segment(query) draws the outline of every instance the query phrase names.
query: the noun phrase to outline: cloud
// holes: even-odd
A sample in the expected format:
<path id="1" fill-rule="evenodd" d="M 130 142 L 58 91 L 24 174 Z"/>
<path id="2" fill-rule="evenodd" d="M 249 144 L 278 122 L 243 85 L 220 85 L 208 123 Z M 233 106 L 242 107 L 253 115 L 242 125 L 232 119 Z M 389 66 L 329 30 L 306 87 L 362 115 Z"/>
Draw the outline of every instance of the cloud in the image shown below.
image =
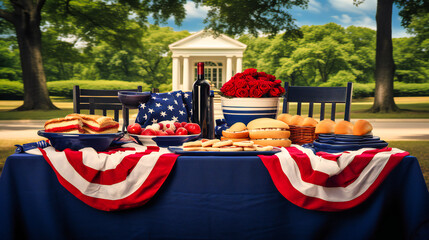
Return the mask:
<path id="1" fill-rule="evenodd" d="M 210 8 L 206 6 L 203 6 L 200 4 L 197 9 L 195 2 L 189 1 L 184 5 L 186 11 L 187 17 L 188 18 L 201 18 L 201 19 L 205 18 Z"/>
<path id="2" fill-rule="evenodd" d="M 376 30 L 376 23 L 375 19 L 367 16 L 363 16 L 356 20 L 355 20 L 353 25 L 355 26 L 366 27 L 371 29 Z"/>
<path id="3" fill-rule="evenodd" d="M 405 29 L 395 28 L 393 28 L 392 31 L 392 38 L 396 38 L 409 37 L 413 37 L 413 35 L 409 34 Z"/>
<path id="4" fill-rule="evenodd" d="M 377 0 L 366 0 L 361 4 L 357 6 L 353 5 L 353 0 L 328 0 L 332 7 L 337 10 L 343 12 L 348 12 L 364 14 L 365 13 L 370 13 L 374 12 L 375 13 L 377 5 Z"/>
<path id="5" fill-rule="evenodd" d="M 312 12 L 315 12 L 320 13 L 320 11 L 322 8 L 322 7 L 321 3 L 320 3 L 315 0 L 310 0 L 308 4 L 308 10 Z"/>
<path id="6" fill-rule="evenodd" d="M 344 24 L 350 24 L 352 20 L 352 19 L 349 15 L 345 14 L 343 14 L 339 17 L 340 16 L 332 16 L 333 18 L 338 20 L 339 21 Z"/>

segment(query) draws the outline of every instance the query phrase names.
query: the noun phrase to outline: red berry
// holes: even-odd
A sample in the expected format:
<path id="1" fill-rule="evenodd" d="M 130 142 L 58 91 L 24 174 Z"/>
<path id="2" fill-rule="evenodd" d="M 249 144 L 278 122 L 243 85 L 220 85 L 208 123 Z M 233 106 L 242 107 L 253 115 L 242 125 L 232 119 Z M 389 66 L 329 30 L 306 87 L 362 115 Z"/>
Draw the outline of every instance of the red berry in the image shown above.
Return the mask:
<path id="1" fill-rule="evenodd" d="M 152 129 L 146 129 L 140 134 L 143 135 L 156 135 L 156 132 Z"/>
<path id="2" fill-rule="evenodd" d="M 165 132 L 169 135 L 175 135 L 175 132 L 171 129 L 166 129 Z"/>
<path id="3" fill-rule="evenodd" d="M 192 134 L 199 134 L 201 133 L 201 129 L 199 125 L 195 123 L 187 123 L 185 126 L 185 127 L 191 135 Z"/>
<path id="4" fill-rule="evenodd" d="M 177 135 L 188 135 L 188 131 L 183 127 L 181 127 L 177 129 L 175 133 Z"/>
<path id="5" fill-rule="evenodd" d="M 188 123 L 186 122 L 182 122 L 181 125 L 183 127 Z"/>
<path id="6" fill-rule="evenodd" d="M 137 123 L 136 123 L 129 125 L 127 128 L 127 132 L 131 134 L 140 134 L 142 130 L 141 125 Z"/>

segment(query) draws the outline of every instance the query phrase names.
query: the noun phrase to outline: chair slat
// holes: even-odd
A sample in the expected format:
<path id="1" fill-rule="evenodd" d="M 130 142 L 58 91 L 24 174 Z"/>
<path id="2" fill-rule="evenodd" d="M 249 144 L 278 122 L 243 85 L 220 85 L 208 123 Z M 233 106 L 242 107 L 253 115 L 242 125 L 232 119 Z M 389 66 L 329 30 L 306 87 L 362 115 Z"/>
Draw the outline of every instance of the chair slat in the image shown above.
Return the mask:
<path id="1" fill-rule="evenodd" d="M 310 103 L 309 104 L 309 110 L 308 115 L 309 117 L 313 117 L 313 111 L 314 105 L 313 107 L 314 103 L 312 102 Z"/>
<path id="2" fill-rule="evenodd" d="M 95 109 L 104 110 L 102 109 L 109 110 L 122 110 L 122 105 L 120 104 L 111 105 L 109 104 L 93 104 L 92 108 Z M 86 110 L 91 109 L 91 104 L 81 104 L 80 109 L 84 109 Z"/>
<path id="3" fill-rule="evenodd" d="M 335 121 L 335 117 L 336 107 L 336 103 L 332 103 L 331 114 L 331 120 Z"/>
<path id="4" fill-rule="evenodd" d="M 297 107 L 297 115 L 301 115 L 301 109 L 302 105 L 301 107 L 302 103 L 300 102 L 298 102 Z"/>
<path id="5" fill-rule="evenodd" d="M 320 112 L 320 120 L 324 120 L 325 114 L 325 103 L 321 103 Z"/>
<path id="6" fill-rule="evenodd" d="M 89 103 L 91 100 L 94 103 L 111 103 L 116 104 L 114 103 L 121 104 L 118 97 L 117 96 L 115 97 L 85 97 L 81 96 L 80 99 L 80 103 Z"/>
<path id="7" fill-rule="evenodd" d="M 103 90 L 85 89 L 80 89 L 80 95 L 83 96 L 118 96 L 118 92 L 121 91 L 137 91 L 137 89 L 133 89 L 109 90 Z"/>
<path id="8" fill-rule="evenodd" d="M 288 101 L 291 102 L 335 102 L 340 103 L 338 102 L 346 103 L 346 87 L 308 87 L 294 86 L 290 86 L 289 88 Z"/>

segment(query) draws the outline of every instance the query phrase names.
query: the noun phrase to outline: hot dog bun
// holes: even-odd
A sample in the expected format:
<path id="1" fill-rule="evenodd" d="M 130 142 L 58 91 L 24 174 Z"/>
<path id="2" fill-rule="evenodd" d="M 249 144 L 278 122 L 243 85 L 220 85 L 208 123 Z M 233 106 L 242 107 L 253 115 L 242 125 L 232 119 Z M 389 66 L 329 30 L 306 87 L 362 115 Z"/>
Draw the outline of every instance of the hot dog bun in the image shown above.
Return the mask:
<path id="1" fill-rule="evenodd" d="M 249 136 L 254 143 L 265 146 L 270 146 L 289 147 L 292 142 L 288 139 L 290 135 L 289 128 L 288 124 L 282 121 L 269 118 L 260 118 L 250 121 L 247 126 L 249 130 Z"/>
<path id="2" fill-rule="evenodd" d="M 369 133 L 373 130 L 373 126 L 366 120 L 357 120 L 354 125 L 353 128 L 353 135 L 364 135 Z"/>
<path id="3" fill-rule="evenodd" d="M 335 134 L 353 134 L 353 124 L 351 122 L 344 120 L 342 120 L 335 124 L 334 131 Z"/>
<path id="4" fill-rule="evenodd" d="M 222 135 L 225 137 L 230 138 L 248 138 L 249 134 L 247 127 L 244 123 L 240 122 L 234 123 L 231 127 L 226 130 L 222 131 Z"/>

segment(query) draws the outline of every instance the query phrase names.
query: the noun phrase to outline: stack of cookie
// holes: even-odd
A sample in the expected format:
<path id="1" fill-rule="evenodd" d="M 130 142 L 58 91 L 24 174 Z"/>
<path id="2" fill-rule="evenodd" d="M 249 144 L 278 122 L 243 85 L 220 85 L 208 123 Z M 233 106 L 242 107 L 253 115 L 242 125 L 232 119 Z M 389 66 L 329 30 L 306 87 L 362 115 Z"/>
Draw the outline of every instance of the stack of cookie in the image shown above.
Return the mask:
<path id="1" fill-rule="evenodd" d="M 182 145 L 184 151 L 215 151 L 224 152 L 247 151 L 269 151 L 273 150 L 273 146 L 263 146 L 255 144 L 253 141 L 238 141 L 234 142 L 233 140 L 225 140 L 213 139 L 211 140 L 205 139 L 202 140 L 187 142 Z"/>

